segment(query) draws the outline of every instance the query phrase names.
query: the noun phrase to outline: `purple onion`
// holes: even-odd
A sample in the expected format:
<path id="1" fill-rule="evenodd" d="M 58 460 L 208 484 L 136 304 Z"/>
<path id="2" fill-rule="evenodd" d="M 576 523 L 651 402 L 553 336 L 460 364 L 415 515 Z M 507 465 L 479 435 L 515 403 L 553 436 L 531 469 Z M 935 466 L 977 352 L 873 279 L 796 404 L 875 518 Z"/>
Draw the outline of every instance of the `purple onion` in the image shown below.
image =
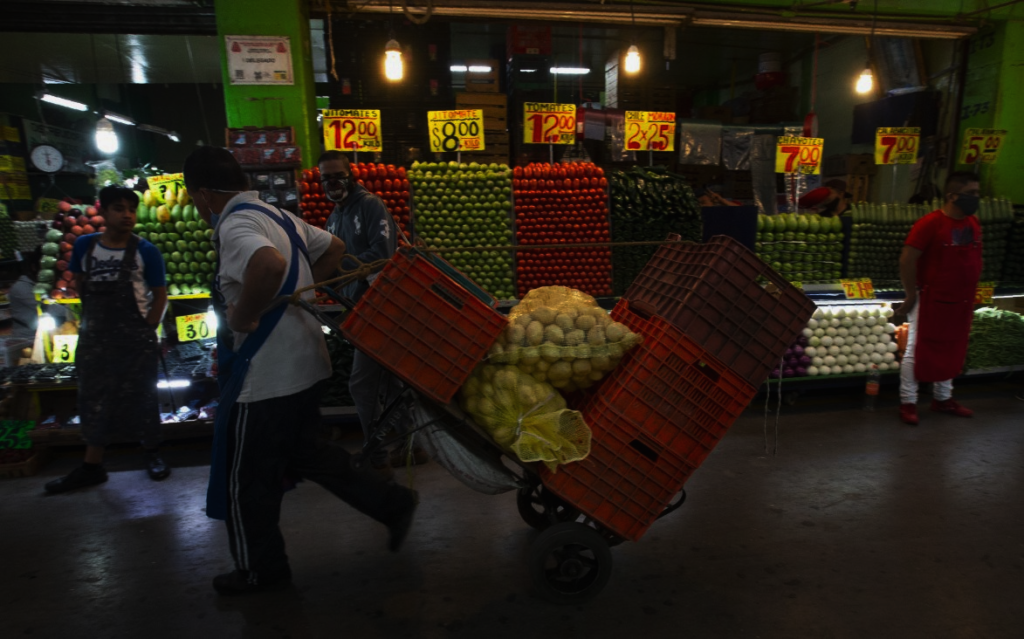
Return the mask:
<path id="1" fill-rule="evenodd" d="M 797 340 L 797 344 L 798 344 L 803 347 L 809 346 L 808 345 L 808 339 L 805 335 L 800 335 Z"/>
<path id="2" fill-rule="evenodd" d="M 792 356 L 794 354 L 793 351 L 793 347 L 788 347 L 784 353 L 784 358 L 788 358 Z"/>
<path id="3" fill-rule="evenodd" d="M 783 372 L 783 376 L 784 378 L 793 377 L 795 374 L 794 368 L 788 366 L 784 368 Z"/>
<path id="4" fill-rule="evenodd" d="M 801 356 L 804 355 L 804 350 L 803 346 L 799 345 L 796 345 L 791 348 L 793 354 L 797 356 Z"/>
<path id="5" fill-rule="evenodd" d="M 794 369 L 797 377 L 803 377 L 807 376 L 807 370 L 805 367 L 801 366 Z"/>
<path id="6" fill-rule="evenodd" d="M 811 357 L 806 355 L 802 355 L 799 359 L 799 365 L 805 367 L 809 367 L 813 361 Z"/>
<path id="7" fill-rule="evenodd" d="M 780 368 L 776 368 L 770 373 L 770 377 L 776 379 L 780 377 Z"/>

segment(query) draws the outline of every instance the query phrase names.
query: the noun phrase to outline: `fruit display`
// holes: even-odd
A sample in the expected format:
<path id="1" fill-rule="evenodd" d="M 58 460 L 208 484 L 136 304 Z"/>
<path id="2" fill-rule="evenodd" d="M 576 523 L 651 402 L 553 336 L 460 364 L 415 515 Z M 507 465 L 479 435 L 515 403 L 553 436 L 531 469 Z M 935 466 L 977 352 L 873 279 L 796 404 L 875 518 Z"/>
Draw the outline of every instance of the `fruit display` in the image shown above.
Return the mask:
<path id="1" fill-rule="evenodd" d="M 19 248 L 19 237 L 14 222 L 5 211 L 0 212 L 0 258 L 5 259 L 14 259 L 15 253 Z"/>
<path id="2" fill-rule="evenodd" d="M 969 370 L 1024 365 L 1024 316 L 1012 311 L 986 307 L 975 310 L 970 335 L 965 368 Z"/>
<path id="3" fill-rule="evenodd" d="M 1007 235 L 1008 241 L 1008 247 L 1003 264 L 1003 271 L 999 281 L 1004 284 L 1024 285 L 1024 212 L 1017 212 Z"/>
<path id="4" fill-rule="evenodd" d="M 843 244 L 842 223 L 838 217 L 823 217 L 816 215 L 780 214 L 780 215 L 758 215 L 755 249 L 760 258 L 789 280 L 803 282 L 840 279 L 842 275 L 842 256 Z"/>
<path id="5" fill-rule="evenodd" d="M 847 274 L 851 278 L 872 278 L 877 286 L 879 282 L 887 282 L 899 287 L 899 258 L 906 239 L 914 223 L 923 216 L 941 206 L 941 202 L 937 200 L 930 203 L 910 205 L 904 204 L 874 204 L 862 202 L 852 205 L 852 226 Z"/>
<path id="6" fill-rule="evenodd" d="M 137 214 L 136 234 L 154 244 L 163 255 L 166 269 L 168 294 L 172 296 L 206 294 L 210 293 L 210 282 L 216 267 L 216 255 L 212 243 L 213 230 L 202 220 L 184 188 L 177 190 L 174 183 L 169 183 L 169 187 L 164 193 L 164 203 L 160 203 L 153 191 L 148 190 L 142 195 Z"/>
<path id="7" fill-rule="evenodd" d="M 593 297 L 567 287 L 550 286 L 531 290 L 509 314 L 509 325 L 492 347 L 487 360 L 492 363 L 516 365 L 522 372 L 565 392 L 588 388 L 600 380 L 619 363 L 624 354 L 639 343 L 641 338 L 624 325 L 613 321 L 605 310 L 599 307 Z"/>
<path id="8" fill-rule="evenodd" d="M 362 186 L 382 199 L 401 231 L 411 240 L 410 195 L 410 185 L 405 168 L 392 165 L 365 163 L 353 163 L 351 167 L 352 177 Z"/>
<path id="9" fill-rule="evenodd" d="M 327 220 L 335 205 L 326 198 L 321 185 L 319 169 L 315 167 L 311 169 L 303 170 L 298 185 L 300 195 L 299 204 L 300 215 L 306 223 L 321 229 L 325 229 Z"/>
<path id="10" fill-rule="evenodd" d="M 79 236 L 105 231 L 105 221 L 94 206 L 74 205 L 67 202 L 61 202 L 51 228 L 45 235 L 45 241 L 41 248 L 40 270 L 37 278 L 36 293 L 48 295 L 53 299 L 72 298 L 78 297 L 73 275 L 69 269 L 73 246 Z"/>
<path id="11" fill-rule="evenodd" d="M 989 282 L 994 282 L 1000 279 L 1003 271 L 1003 266 L 1008 249 L 1010 232 L 1014 223 L 1014 215 L 1012 203 L 1007 198 L 990 198 L 986 197 L 981 199 L 980 205 L 977 213 L 977 219 L 982 229 L 983 255 L 983 269 L 980 281 Z"/>
<path id="12" fill-rule="evenodd" d="M 516 241 L 519 246 L 608 242 L 610 238 L 606 191 L 601 184 L 607 184 L 602 169 L 590 163 L 549 164 L 534 163 L 513 169 L 513 190 L 515 206 Z M 594 296 L 611 295 L 611 252 L 609 248 L 590 247 L 523 251 L 518 252 L 516 261 L 518 296 L 523 297 L 528 291 L 542 286 L 559 285 L 568 286 Z"/>
<path id="13" fill-rule="evenodd" d="M 512 240 L 511 219 L 512 171 L 505 165 L 468 163 L 432 163 L 414 162 L 407 176 L 412 186 L 414 216 L 413 221 L 417 236 L 432 248 L 464 248 L 511 245 Z M 446 251 L 440 255 L 498 299 L 511 299 L 514 293 L 512 252 Z"/>
<path id="14" fill-rule="evenodd" d="M 882 372 L 900 369 L 897 359 L 898 347 L 895 338 L 896 327 L 887 320 L 894 312 L 890 309 L 850 307 L 823 307 L 816 311 L 797 340 L 786 352 L 781 366 L 772 371 L 771 378 L 793 378 L 865 373 L 873 364 Z"/>
<path id="15" fill-rule="evenodd" d="M 685 240 L 699 242 L 702 238 L 702 222 L 700 206 L 692 190 L 685 179 L 655 167 L 649 168 L 635 167 L 627 171 L 613 171 L 607 174 L 610 189 L 612 242 L 634 242 L 663 240 L 671 233 L 677 233 Z M 613 293 L 621 296 L 655 253 L 657 245 L 629 247 L 616 247 L 612 252 Z"/>

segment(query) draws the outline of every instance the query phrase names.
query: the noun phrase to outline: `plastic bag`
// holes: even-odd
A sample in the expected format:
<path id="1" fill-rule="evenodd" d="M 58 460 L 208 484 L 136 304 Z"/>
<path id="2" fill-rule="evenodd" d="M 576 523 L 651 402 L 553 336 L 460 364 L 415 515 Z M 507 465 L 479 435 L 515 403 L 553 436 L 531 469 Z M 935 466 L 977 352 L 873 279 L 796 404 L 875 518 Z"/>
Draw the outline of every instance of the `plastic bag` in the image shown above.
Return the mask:
<path id="1" fill-rule="evenodd" d="M 613 321 L 592 297 L 574 289 L 558 286 L 550 286 L 532 290 L 509 314 L 510 324 L 492 347 L 487 359 L 490 363 L 515 365 L 523 372 L 566 392 L 588 388 L 612 370 L 627 351 L 640 343 L 641 337 L 622 324 Z"/>
<path id="2" fill-rule="evenodd" d="M 486 364 L 476 369 L 459 393 L 460 405 L 502 448 L 513 453 L 523 462 L 543 462 L 553 471 L 561 464 L 583 459 L 590 453 L 591 433 L 580 412 L 567 409 L 565 400 L 555 388 L 524 373 L 514 366 L 498 366 Z"/>

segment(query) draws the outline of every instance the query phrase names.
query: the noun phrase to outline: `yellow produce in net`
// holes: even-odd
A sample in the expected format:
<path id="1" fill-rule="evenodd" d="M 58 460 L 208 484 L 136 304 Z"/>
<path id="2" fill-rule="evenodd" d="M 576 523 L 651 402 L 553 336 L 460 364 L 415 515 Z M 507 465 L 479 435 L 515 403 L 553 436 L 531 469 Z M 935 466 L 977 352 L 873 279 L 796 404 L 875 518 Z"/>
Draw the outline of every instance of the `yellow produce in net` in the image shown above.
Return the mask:
<path id="1" fill-rule="evenodd" d="M 483 364 L 476 369 L 459 392 L 460 405 L 504 449 L 513 453 L 524 462 L 543 462 L 554 472 L 557 465 L 584 459 L 590 452 L 591 432 L 578 411 L 568 410 L 563 396 L 549 384 L 537 381 L 533 376 L 524 373 L 514 366 Z"/>
<path id="2" fill-rule="evenodd" d="M 568 392 L 587 388 L 599 381 L 618 364 L 624 354 L 641 342 L 641 337 L 622 324 L 612 320 L 606 311 L 599 307 L 593 297 L 574 289 L 558 286 L 549 286 L 533 290 L 509 313 L 509 325 L 489 351 L 488 362 L 498 364 L 510 364 L 541 382 L 547 382 L 557 389 Z"/>

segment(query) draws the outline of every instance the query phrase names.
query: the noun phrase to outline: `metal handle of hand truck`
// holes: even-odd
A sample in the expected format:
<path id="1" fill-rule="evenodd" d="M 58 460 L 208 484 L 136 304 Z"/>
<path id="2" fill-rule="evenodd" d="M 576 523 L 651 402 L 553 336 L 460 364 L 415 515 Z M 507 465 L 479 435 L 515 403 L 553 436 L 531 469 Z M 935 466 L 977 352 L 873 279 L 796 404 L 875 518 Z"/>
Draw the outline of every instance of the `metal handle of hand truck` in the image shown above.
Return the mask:
<path id="1" fill-rule="evenodd" d="M 658 516 L 658 519 L 662 518 L 678 509 L 685 501 L 686 497 L 686 493 L 685 490 L 681 490 L 678 499 L 674 502 L 670 503 Z"/>

